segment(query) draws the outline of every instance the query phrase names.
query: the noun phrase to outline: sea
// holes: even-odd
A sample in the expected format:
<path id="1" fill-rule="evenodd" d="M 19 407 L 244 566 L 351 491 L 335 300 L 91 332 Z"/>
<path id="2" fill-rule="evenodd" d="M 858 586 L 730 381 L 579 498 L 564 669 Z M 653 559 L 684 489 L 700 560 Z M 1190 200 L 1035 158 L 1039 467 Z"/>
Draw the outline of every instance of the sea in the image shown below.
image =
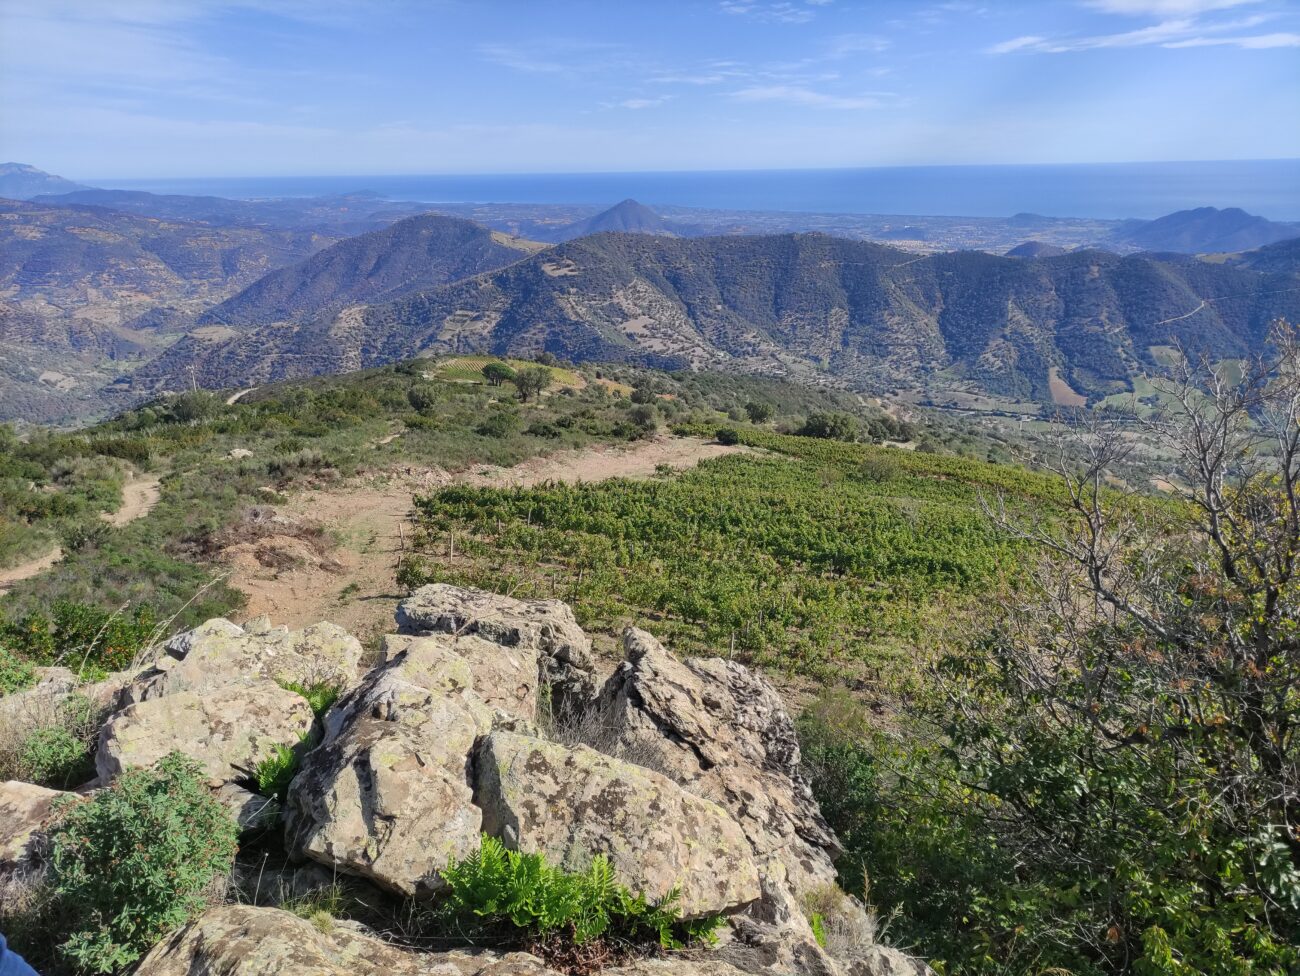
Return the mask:
<path id="1" fill-rule="evenodd" d="M 1154 218 L 1174 211 L 1204 206 L 1235 207 L 1275 220 L 1300 220 L 1300 159 L 1279 160 L 1051 165 L 922 166 L 832 169 L 520 174 L 281 176 L 266 177 L 105 180 L 87 181 L 102 187 L 237 198 L 308 197 L 368 190 L 391 199 L 435 203 L 610 205 L 630 197 L 646 205 L 732 210 L 982 217 L 1004 217 L 1021 214 L 1099 219 Z"/>

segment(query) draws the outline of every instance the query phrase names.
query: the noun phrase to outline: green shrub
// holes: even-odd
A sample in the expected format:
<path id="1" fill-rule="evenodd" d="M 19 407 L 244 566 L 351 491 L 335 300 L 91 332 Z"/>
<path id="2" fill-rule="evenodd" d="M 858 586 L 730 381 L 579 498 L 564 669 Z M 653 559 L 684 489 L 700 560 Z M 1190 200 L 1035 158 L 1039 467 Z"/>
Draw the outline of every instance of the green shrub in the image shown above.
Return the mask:
<path id="1" fill-rule="evenodd" d="M 307 701 L 317 719 L 321 718 L 337 700 L 341 693 L 343 687 L 336 681 L 316 681 L 309 684 L 291 681 L 280 682 L 282 687 L 299 695 Z"/>
<path id="2" fill-rule="evenodd" d="M 679 947 L 691 939 L 710 943 L 722 920 L 715 917 L 692 923 L 681 923 L 676 891 L 653 906 L 618 883 L 607 858 L 599 854 L 585 872 L 571 874 L 548 864 L 541 854 L 528 854 L 507 850 L 500 840 L 484 835 L 479 851 L 448 867 L 443 876 L 450 889 L 445 907 L 453 913 L 492 924 L 507 924 L 543 942 L 556 935 L 563 935 L 580 945 L 602 937 L 634 943 L 656 942 L 665 947 Z"/>
<path id="3" fill-rule="evenodd" d="M 714 438 L 719 444 L 729 446 L 738 444 L 740 440 L 739 432 L 735 428 L 729 427 L 718 428 Z"/>
<path id="4" fill-rule="evenodd" d="M 797 432 L 801 436 L 843 441 L 856 441 L 859 431 L 858 423 L 850 414 L 839 412 L 820 412 L 809 415 L 805 423 Z"/>
<path id="5" fill-rule="evenodd" d="M 254 772 L 258 793 L 283 802 L 289 786 L 297 772 L 300 764 L 301 752 L 299 748 L 276 744 L 274 753 L 257 764 Z"/>
<path id="6" fill-rule="evenodd" d="M 178 753 L 168 754 L 151 769 L 128 769 L 111 786 L 87 801 L 66 806 L 51 832 L 53 893 L 77 926 L 62 941 L 62 953 L 86 973 L 112 973 L 136 961 L 165 934 L 196 916 L 204 907 L 203 891 L 216 877 L 230 869 L 236 849 L 237 826 L 206 787 L 200 764 Z"/>
<path id="7" fill-rule="evenodd" d="M 89 742 L 67 726 L 53 726 L 35 730 L 24 739 L 19 757 L 25 780 L 57 789 L 69 789 L 88 781 L 94 775 L 94 765 Z"/>
<path id="8" fill-rule="evenodd" d="M 11 694 L 21 691 L 35 684 L 36 675 L 34 666 L 4 646 L 0 646 L 0 696 Z"/>
<path id="9" fill-rule="evenodd" d="M 516 432 L 520 425 L 520 420 L 517 414 L 512 411 L 497 410 L 486 417 L 476 428 L 477 433 L 486 437 L 504 438 Z"/>

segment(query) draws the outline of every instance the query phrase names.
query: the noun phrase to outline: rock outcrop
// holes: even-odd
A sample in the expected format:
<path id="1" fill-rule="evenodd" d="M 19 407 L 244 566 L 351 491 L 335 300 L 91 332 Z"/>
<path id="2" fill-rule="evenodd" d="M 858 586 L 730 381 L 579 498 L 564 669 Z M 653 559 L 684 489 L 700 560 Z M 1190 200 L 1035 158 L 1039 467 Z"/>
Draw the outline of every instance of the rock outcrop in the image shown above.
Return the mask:
<path id="1" fill-rule="evenodd" d="M 70 794 L 19 781 L 0 782 L 0 874 L 27 871 L 38 866 L 45 855 L 45 830 L 56 813 L 56 801 Z"/>
<path id="2" fill-rule="evenodd" d="M 362 649 L 357 639 L 332 623 L 322 622 L 297 631 L 271 627 L 267 620 L 255 621 L 243 628 L 219 617 L 169 641 L 164 648 L 166 653 L 124 690 L 121 704 L 126 705 L 182 692 L 206 695 L 225 685 L 242 683 L 255 678 L 308 685 L 323 682 L 347 686 L 354 683 Z"/>
<path id="3" fill-rule="evenodd" d="M 466 762 L 477 737 L 491 728 L 492 712 L 474 692 L 470 664 L 442 641 L 411 641 L 336 704 L 326 718 L 324 742 L 307 757 L 288 794 L 287 813 L 290 850 L 340 871 L 367 877 L 384 887 L 403 894 L 426 894 L 438 888 L 440 869 L 478 847 L 482 814 L 473 804 Z"/>
<path id="4" fill-rule="evenodd" d="M 650 634 L 630 627 L 623 636 L 626 658 L 603 687 L 596 710 L 599 723 L 616 737 L 620 751 L 641 757 L 691 791 L 716 799 L 740 823 L 757 857 L 782 863 L 792 890 L 801 894 L 835 882 L 833 859 L 841 850 L 800 773 L 798 737 L 781 699 L 770 684 L 740 664 L 720 659 L 675 660 Z"/>
<path id="5" fill-rule="evenodd" d="M 536 738 L 498 731 L 484 737 L 475 757 L 475 802 L 483 810 L 483 829 L 516 850 L 544 854 L 549 862 L 575 872 L 587 868 L 596 854 L 606 854 L 621 882 L 655 902 L 677 890 L 684 917 L 695 917 L 733 910 L 759 897 L 758 872 L 744 834 L 724 809 L 690 794 L 664 776 L 609 757 L 584 746 L 570 748 Z"/>
<path id="6" fill-rule="evenodd" d="M 253 680 L 240 683 L 228 683 L 202 694 L 192 691 L 178 691 L 159 698 L 147 699 L 117 712 L 102 729 L 96 757 L 96 768 L 102 783 L 108 783 L 128 766 L 149 766 L 175 749 L 200 761 L 213 788 L 249 778 L 261 761 L 274 757 L 279 747 L 296 748 L 311 732 L 314 716 L 305 699 L 269 680 Z"/>
<path id="7" fill-rule="evenodd" d="M 423 586 L 398 605 L 396 619 L 400 632 L 411 634 L 445 633 L 477 636 L 494 645 L 536 655 L 540 683 L 549 689 L 554 706 L 563 708 L 587 702 L 596 689 L 590 641 L 578 625 L 570 608 L 559 600 L 525 601 L 445 584 L 434 584 Z"/>
<path id="8" fill-rule="evenodd" d="M 603 970 L 611 976 L 926 976 L 925 964 L 874 943 L 869 919 L 852 914 L 844 950 L 832 957 L 816 941 L 803 906 L 834 886 L 837 843 L 800 774 L 796 732 L 777 692 L 741 665 L 717 659 L 677 661 L 651 635 L 630 628 L 624 635 L 626 659 L 598 692 L 590 643 L 567 606 L 557 601 L 523 601 L 436 584 L 419 590 L 397 608 L 398 632 L 383 639 L 381 663 L 359 678 L 360 643 L 330 623 L 291 632 L 260 619 L 241 627 L 219 618 L 171 640 L 162 659 L 140 676 L 115 676 L 92 694 L 111 713 L 100 731 L 96 765 L 102 787 L 130 766 L 147 766 L 176 749 L 198 760 L 215 795 L 246 831 L 256 829 L 269 839 L 281 825 L 290 862 L 269 867 L 285 892 L 354 875 L 399 896 L 435 897 L 446 866 L 478 849 L 483 832 L 574 872 L 605 854 L 621 884 L 655 902 L 675 890 L 686 919 L 721 913 L 730 923 L 721 949 L 697 956 L 639 960 Z M 212 909 L 159 944 L 140 965 L 137 976 L 380 976 L 556 976 L 540 959 L 524 954 L 410 951 L 385 943 L 353 923 L 303 919 L 276 909 L 228 905 Z M 38 868 L 43 840 L 59 792 L 26 784 L 0 783 L 0 875 Z M 297 749 L 301 760 L 281 808 L 248 788 L 256 765 L 285 747 Z M 57 712 L 76 680 L 54 671 L 40 687 L 0 702 L 11 712 Z M 338 683 L 345 692 L 322 717 L 282 683 Z M 241 864 L 229 884 L 243 890 L 251 864 Z M 260 900 L 267 864 L 261 863 L 250 888 Z M 838 903 L 849 913 L 863 909 L 841 892 Z M 370 889 L 377 904 L 390 896 Z"/>
<path id="9" fill-rule="evenodd" d="M 229 905 L 212 909 L 156 946 L 135 969 L 136 976 L 198 976 L 204 974 L 227 976 L 557 976 L 539 960 L 527 954 L 423 953 L 403 950 L 344 923 L 329 925 L 325 931 L 308 921 L 280 909 Z"/>

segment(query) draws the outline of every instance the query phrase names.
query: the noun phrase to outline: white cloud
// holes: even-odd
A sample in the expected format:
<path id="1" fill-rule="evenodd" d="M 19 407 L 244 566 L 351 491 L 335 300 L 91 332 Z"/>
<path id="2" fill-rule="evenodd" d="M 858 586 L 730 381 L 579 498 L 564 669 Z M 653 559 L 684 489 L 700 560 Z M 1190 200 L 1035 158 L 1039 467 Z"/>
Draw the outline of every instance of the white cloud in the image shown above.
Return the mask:
<path id="1" fill-rule="evenodd" d="M 1190 17 L 1163 21 L 1149 26 L 1119 33 L 1093 36 L 1052 38 L 1030 35 L 1013 38 L 986 48 L 986 53 L 1001 55 L 1015 52 L 1058 53 L 1156 45 L 1167 48 L 1179 48 L 1215 45 L 1230 45 L 1259 48 L 1292 46 L 1286 39 L 1294 35 L 1281 34 L 1242 36 L 1229 33 L 1255 27 L 1270 18 L 1258 15 L 1231 21 L 1207 22 Z"/>
<path id="2" fill-rule="evenodd" d="M 1036 48 L 1047 41 L 1045 37 L 1034 35 L 1024 35 L 993 45 L 987 49 L 987 53 L 998 54 L 1004 54 L 1028 48 Z"/>
<path id="3" fill-rule="evenodd" d="M 1123 15 L 1167 17 L 1189 17 L 1212 11 L 1221 10 L 1258 2 L 1260 0 L 1087 0 L 1087 6 L 1103 12 Z"/>
<path id="4" fill-rule="evenodd" d="M 796 24 L 811 21 L 816 13 L 807 6 L 781 0 L 774 2 L 759 2 L 759 0 L 721 0 L 720 6 L 723 12 L 733 15 L 747 17 L 762 22 Z"/>
<path id="5" fill-rule="evenodd" d="M 1198 37 L 1164 44 L 1165 48 L 1184 48 L 1225 45 L 1231 45 L 1246 49 L 1264 49 L 1300 47 L 1300 34 L 1287 32 L 1279 32 L 1263 35 L 1219 37 L 1215 38 Z"/>
<path id="6" fill-rule="evenodd" d="M 671 96 L 662 96 L 651 98 L 631 98 L 625 99 L 617 103 L 617 107 L 633 110 L 639 110 L 659 106 L 670 100 Z"/>
<path id="7" fill-rule="evenodd" d="M 880 53 L 889 48 L 891 42 L 888 38 L 878 35 L 856 33 L 839 35 L 831 38 L 828 45 L 828 57 L 835 59 L 848 57 L 856 54 L 871 53 Z"/>
<path id="8" fill-rule="evenodd" d="M 731 98 L 746 102 L 778 102 L 809 107 L 836 109 L 867 109 L 880 107 L 883 103 L 881 94 L 888 96 L 893 93 L 873 93 L 851 96 L 840 96 L 794 85 L 768 85 L 747 88 L 728 93 Z"/>

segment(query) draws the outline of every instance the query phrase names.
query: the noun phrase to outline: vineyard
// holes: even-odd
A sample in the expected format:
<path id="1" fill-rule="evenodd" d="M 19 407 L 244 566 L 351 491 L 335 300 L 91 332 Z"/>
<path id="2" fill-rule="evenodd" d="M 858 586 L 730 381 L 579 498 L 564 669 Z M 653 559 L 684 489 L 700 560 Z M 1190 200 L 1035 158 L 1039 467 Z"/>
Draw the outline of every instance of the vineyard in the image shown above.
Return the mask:
<path id="1" fill-rule="evenodd" d="M 408 585 L 439 581 L 478 586 L 521 596 L 562 598 L 572 604 L 585 626 L 610 632 L 633 620 L 687 651 L 708 652 L 815 676 L 852 666 L 873 669 L 924 644 L 989 594 L 1011 584 L 1023 552 L 990 528 L 980 510 L 979 497 L 1000 491 L 1016 506 L 1043 506 L 1054 497 L 1051 481 L 1017 468 L 891 449 L 789 436 L 747 426 L 736 433 L 759 452 L 710 460 L 687 474 L 650 480 L 508 489 L 450 487 L 416 500 L 422 524 L 415 553 L 406 557 L 399 576 Z"/>

